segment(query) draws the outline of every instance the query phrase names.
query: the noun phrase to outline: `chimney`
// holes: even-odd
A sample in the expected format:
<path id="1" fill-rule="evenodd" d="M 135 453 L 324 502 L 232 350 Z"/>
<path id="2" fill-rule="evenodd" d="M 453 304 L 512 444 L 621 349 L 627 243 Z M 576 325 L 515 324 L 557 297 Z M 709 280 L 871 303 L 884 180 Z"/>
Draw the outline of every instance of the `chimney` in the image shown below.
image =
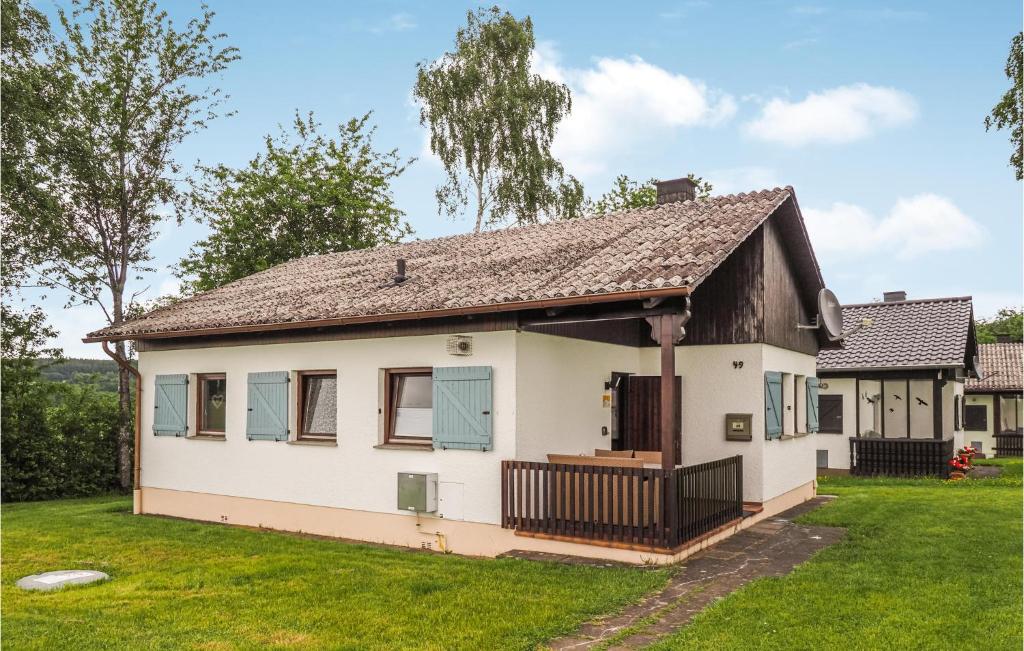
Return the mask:
<path id="1" fill-rule="evenodd" d="M 996 334 L 996 343 L 1011 343 L 1012 339 L 1010 334 Z"/>
<path id="2" fill-rule="evenodd" d="M 406 280 L 407 280 L 406 271 L 406 259 L 398 258 L 396 266 L 396 273 L 393 279 L 396 285 L 400 284 Z"/>
<path id="3" fill-rule="evenodd" d="M 883 298 L 884 302 L 889 303 L 893 302 L 906 301 L 907 297 L 906 291 L 902 290 L 896 291 L 889 291 L 883 293 Z"/>
<path id="4" fill-rule="evenodd" d="M 695 191 L 696 187 L 695 183 L 686 177 L 676 179 L 656 182 L 657 192 L 657 205 L 662 204 L 695 200 L 696 196 Z"/>

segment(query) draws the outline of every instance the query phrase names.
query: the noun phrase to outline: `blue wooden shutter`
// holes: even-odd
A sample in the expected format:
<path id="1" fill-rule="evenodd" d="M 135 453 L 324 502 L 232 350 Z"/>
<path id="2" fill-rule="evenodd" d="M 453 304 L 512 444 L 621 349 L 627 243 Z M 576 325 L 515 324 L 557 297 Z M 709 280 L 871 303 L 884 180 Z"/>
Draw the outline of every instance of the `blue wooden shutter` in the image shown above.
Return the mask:
<path id="1" fill-rule="evenodd" d="M 187 391 L 188 379 L 186 374 L 177 374 L 173 375 L 157 375 L 155 381 L 153 434 L 157 436 L 185 436 L 187 432 Z"/>
<path id="2" fill-rule="evenodd" d="M 783 429 L 782 376 L 780 372 L 765 372 L 765 411 L 766 439 L 777 439 L 781 437 Z"/>
<path id="3" fill-rule="evenodd" d="M 491 366 L 433 368 L 433 445 L 435 449 L 457 449 L 488 450 L 492 448 L 492 421 L 491 416 L 492 404 Z"/>
<path id="4" fill-rule="evenodd" d="M 247 423 L 246 432 L 248 440 L 261 440 L 282 441 L 288 439 L 288 392 L 289 374 L 286 370 L 278 372 L 260 372 L 248 374 Z"/>
<path id="5" fill-rule="evenodd" d="M 810 433 L 815 433 L 819 431 L 819 380 L 815 377 L 806 377 L 806 417 L 807 431 Z"/>

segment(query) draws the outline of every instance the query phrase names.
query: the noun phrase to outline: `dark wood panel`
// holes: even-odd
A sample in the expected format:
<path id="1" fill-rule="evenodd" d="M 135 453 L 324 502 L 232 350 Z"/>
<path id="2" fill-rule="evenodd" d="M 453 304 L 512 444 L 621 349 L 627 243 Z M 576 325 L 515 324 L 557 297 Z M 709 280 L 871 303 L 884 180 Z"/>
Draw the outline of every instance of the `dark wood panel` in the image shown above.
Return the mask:
<path id="1" fill-rule="evenodd" d="M 622 416 L 621 449 L 650 451 L 661 451 L 660 426 L 661 407 L 660 402 L 660 376 L 634 376 L 624 378 L 625 384 L 624 391 L 625 399 L 622 408 Z M 677 450 L 677 459 L 681 446 L 681 378 L 676 376 L 676 428 L 675 439 Z"/>
<path id="2" fill-rule="evenodd" d="M 814 355 L 818 352 L 818 339 L 815 331 L 796 328 L 797 323 L 808 323 L 816 314 L 815 306 L 807 306 L 801 296 L 801 290 L 789 255 L 773 221 L 769 220 L 762 226 L 764 247 L 764 342 L 779 347 Z"/>
<path id="3" fill-rule="evenodd" d="M 761 342 L 764 338 L 763 318 L 764 313 L 763 227 L 758 229 L 695 290 L 692 296 L 692 316 L 686 327 L 687 334 L 681 345 L 699 345 Z"/>
<path id="4" fill-rule="evenodd" d="M 575 323 L 534 325 L 529 327 L 528 331 L 544 334 L 635 347 L 646 345 L 650 340 L 650 326 L 642 319 L 630 320 L 602 321 Z"/>

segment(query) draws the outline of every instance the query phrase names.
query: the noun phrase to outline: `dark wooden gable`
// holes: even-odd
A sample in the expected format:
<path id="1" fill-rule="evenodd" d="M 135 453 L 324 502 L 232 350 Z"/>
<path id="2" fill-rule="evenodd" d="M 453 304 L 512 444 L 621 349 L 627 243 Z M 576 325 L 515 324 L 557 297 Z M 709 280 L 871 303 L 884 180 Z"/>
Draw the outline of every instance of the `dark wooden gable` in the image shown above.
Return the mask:
<path id="1" fill-rule="evenodd" d="M 802 278 L 794 261 L 798 240 L 783 237 L 781 219 L 799 219 L 793 214 L 782 214 L 792 207 L 784 206 L 752 233 L 692 294 L 692 315 L 682 345 L 700 345 L 742 343 L 765 343 L 813 355 L 817 354 L 819 346 L 818 335 L 812 330 L 802 330 L 795 327 L 797 323 L 809 323 L 814 314 L 814 303 L 808 299 L 817 292 L 817 279 Z"/>

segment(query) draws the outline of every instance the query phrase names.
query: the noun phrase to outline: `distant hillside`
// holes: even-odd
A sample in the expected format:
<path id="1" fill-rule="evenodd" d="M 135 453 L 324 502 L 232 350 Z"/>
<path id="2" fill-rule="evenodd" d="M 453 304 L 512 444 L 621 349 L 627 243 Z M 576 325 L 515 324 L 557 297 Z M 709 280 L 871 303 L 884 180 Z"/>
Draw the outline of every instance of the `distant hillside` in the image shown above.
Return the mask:
<path id="1" fill-rule="evenodd" d="M 90 384 L 102 391 L 117 392 L 118 370 L 117 364 L 113 360 L 69 358 L 56 363 L 51 360 L 39 360 L 40 370 L 43 377 L 49 381 L 78 384 Z"/>

